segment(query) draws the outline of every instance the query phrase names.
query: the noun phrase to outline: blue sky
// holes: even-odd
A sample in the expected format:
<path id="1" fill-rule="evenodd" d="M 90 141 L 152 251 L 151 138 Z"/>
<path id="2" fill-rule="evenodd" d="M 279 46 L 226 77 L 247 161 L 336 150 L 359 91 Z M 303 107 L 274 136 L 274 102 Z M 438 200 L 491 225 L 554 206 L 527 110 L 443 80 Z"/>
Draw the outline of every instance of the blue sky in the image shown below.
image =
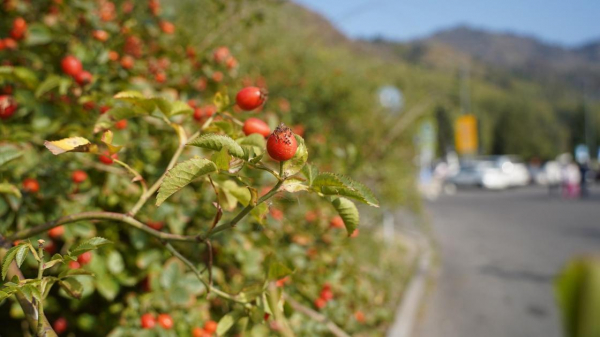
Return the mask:
<path id="1" fill-rule="evenodd" d="M 426 0 L 292 0 L 310 8 L 324 15 L 333 22 L 335 26 L 351 37 L 371 37 L 379 35 L 392 39 L 403 41 L 428 35 L 438 30 L 463 24 L 495 31 L 512 32 L 540 38 L 545 41 L 566 46 L 575 46 L 593 40 L 600 40 L 600 0 Z"/>

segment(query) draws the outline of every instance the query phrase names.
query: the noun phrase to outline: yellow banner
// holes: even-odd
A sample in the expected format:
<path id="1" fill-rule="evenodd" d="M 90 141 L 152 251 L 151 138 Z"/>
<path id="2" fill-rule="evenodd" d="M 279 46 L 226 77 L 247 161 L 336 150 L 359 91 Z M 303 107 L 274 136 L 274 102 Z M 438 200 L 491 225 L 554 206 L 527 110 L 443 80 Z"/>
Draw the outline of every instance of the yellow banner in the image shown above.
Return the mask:
<path id="1" fill-rule="evenodd" d="M 456 151 L 460 154 L 476 154 L 478 146 L 477 119 L 472 115 L 463 115 L 456 120 L 455 127 L 455 141 Z"/>

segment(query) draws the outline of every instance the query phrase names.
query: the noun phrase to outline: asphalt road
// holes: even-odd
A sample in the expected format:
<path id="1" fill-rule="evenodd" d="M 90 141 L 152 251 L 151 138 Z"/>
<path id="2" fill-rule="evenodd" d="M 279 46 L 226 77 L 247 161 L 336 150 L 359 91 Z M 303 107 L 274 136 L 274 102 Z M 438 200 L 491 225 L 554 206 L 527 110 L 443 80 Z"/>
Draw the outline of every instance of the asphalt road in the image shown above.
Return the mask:
<path id="1" fill-rule="evenodd" d="M 441 259 L 437 279 L 427 295 L 415 336 L 422 337 L 507 337 L 561 336 L 561 324 L 553 290 L 554 278 L 564 264 L 573 256 L 591 252 L 600 252 L 600 190 L 593 190 L 589 200 L 574 200 L 566 201 L 557 196 L 550 198 L 545 189 L 529 187 L 522 189 L 498 192 L 480 191 L 459 191 L 457 195 L 443 197 L 427 204 Z"/>

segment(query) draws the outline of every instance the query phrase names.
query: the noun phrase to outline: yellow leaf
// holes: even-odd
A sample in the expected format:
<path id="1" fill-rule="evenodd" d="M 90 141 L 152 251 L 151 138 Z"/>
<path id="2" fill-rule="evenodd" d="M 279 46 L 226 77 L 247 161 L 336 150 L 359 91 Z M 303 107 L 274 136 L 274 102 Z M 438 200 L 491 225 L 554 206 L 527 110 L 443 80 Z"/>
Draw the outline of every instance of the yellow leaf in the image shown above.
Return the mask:
<path id="1" fill-rule="evenodd" d="M 97 148 L 95 144 L 90 143 L 90 141 L 82 137 L 72 137 L 54 141 L 45 141 L 44 144 L 46 148 L 51 151 L 54 155 L 58 155 L 67 152 L 96 152 Z"/>

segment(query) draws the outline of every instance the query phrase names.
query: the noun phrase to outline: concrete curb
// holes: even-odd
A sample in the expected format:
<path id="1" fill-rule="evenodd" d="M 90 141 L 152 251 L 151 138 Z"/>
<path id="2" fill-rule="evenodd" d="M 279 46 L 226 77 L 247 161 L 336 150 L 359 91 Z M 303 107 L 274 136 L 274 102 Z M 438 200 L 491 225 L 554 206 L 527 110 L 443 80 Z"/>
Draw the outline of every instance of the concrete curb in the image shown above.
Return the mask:
<path id="1" fill-rule="evenodd" d="M 409 337 L 413 334 L 417 320 L 417 316 L 425 293 L 428 277 L 430 272 L 432 256 L 432 251 L 429 245 L 425 243 L 423 246 L 424 248 L 420 257 L 414 274 L 408 285 L 400 305 L 396 313 L 394 323 L 388 331 L 386 337 Z"/>

